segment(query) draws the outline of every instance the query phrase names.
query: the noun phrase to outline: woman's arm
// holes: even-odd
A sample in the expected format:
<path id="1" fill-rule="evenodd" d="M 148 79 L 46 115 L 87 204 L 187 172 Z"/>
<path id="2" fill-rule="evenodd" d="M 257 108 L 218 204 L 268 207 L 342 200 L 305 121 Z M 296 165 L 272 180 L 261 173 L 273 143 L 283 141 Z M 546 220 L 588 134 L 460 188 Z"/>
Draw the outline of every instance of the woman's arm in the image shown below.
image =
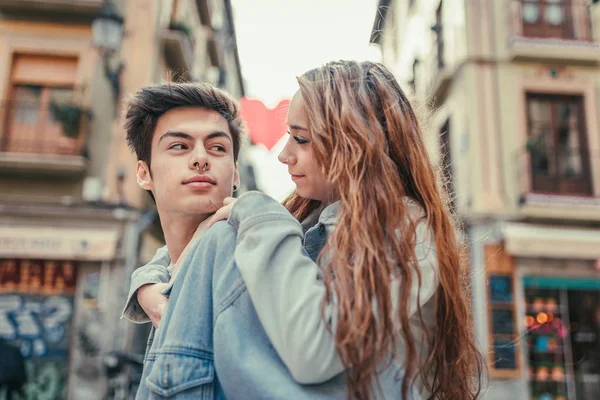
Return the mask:
<path id="1" fill-rule="evenodd" d="M 304 384 L 316 384 L 330 379 L 344 370 L 344 366 L 338 354 L 334 339 L 328 330 L 328 325 L 334 333 L 338 315 L 335 298 L 326 305 L 323 319 L 320 308 L 326 291 L 323 281 L 318 278 L 319 266 L 308 257 L 302 245 L 303 232 L 299 223 L 286 209 L 273 199 L 261 193 L 251 192 L 240 197 L 233 207 L 229 222 L 238 228 L 238 238 L 235 254 L 235 259 L 259 318 L 274 347 L 290 371 L 295 380 Z M 437 286 L 435 268 L 421 268 L 422 284 L 419 297 L 416 279 L 410 303 L 410 314 L 416 312 L 417 304 L 423 304 L 432 297 Z M 417 258 L 431 258 L 431 252 L 417 250 Z M 398 283 L 391 285 L 398 291 Z M 420 264 L 427 265 L 424 259 Z"/>
<path id="2" fill-rule="evenodd" d="M 297 382 L 307 384 L 323 382 L 343 371 L 344 367 L 338 356 L 334 342 L 321 315 L 321 303 L 325 293 L 325 286 L 318 279 L 318 266 L 307 256 L 302 244 L 303 233 L 300 224 L 288 211 L 275 200 L 259 192 L 250 192 L 241 196 L 233 206 L 229 222 L 238 228 L 238 238 L 234 256 L 260 320 L 271 342 Z M 325 316 L 335 327 L 335 312 L 330 304 L 325 310 Z"/>
<path id="3" fill-rule="evenodd" d="M 141 305 L 138 299 L 138 294 L 140 289 L 145 290 L 149 289 L 147 285 L 160 284 L 168 284 L 170 277 L 168 266 L 171 264 L 166 245 L 158 250 L 152 260 L 147 264 L 135 270 L 132 275 L 130 288 L 126 304 L 122 313 L 122 318 L 125 318 L 135 323 L 142 323 L 151 322 L 151 319 Z M 146 309 L 159 309 L 160 307 L 153 307 L 149 303 L 146 307 L 146 302 L 144 301 Z M 158 302 L 154 294 L 152 303 Z M 159 293 L 164 288 L 156 287 Z"/>

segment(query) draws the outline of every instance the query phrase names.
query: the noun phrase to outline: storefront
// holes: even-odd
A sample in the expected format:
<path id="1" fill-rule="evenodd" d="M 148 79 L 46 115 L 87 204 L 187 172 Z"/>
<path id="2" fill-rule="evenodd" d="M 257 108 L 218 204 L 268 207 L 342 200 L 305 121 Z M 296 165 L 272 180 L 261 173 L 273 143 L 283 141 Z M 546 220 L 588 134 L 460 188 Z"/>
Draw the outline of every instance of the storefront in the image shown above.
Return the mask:
<path id="1" fill-rule="evenodd" d="M 100 344 L 87 343 L 93 337 L 89 333 L 90 323 L 85 318 L 92 313 L 98 313 L 102 270 L 115 258 L 119 235 L 119 231 L 114 229 L 88 229 L 59 226 L 5 226 L 0 226 L 0 336 L 7 344 L 18 348 L 24 359 L 27 375 L 24 390 L 27 399 L 59 399 L 74 398 L 73 394 L 69 395 L 71 381 L 81 379 L 74 375 L 73 361 L 76 360 L 78 369 L 77 374 L 81 375 L 83 354 L 86 346 L 94 346 L 97 354 Z M 96 369 L 95 381 L 102 376 L 102 370 Z M 0 399 L 5 394 L 0 391 Z"/>
<path id="2" fill-rule="evenodd" d="M 6 340 L 9 344 L 19 348 L 26 361 L 28 393 L 43 395 L 47 398 L 66 398 L 66 392 L 68 371 L 69 351 L 71 340 L 77 267 L 68 261 L 0 259 L 0 337 Z"/>
<path id="3" fill-rule="evenodd" d="M 484 254 L 486 277 L 487 331 L 491 381 L 489 398 L 504 398 L 510 394 L 513 398 L 539 400 L 600 400 L 600 272 L 597 268 L 596 253 L 600 259 L 599 232 L 564 229 L 546 229 L 542 227 L 518 226 L 514 224 L 505 230 L 502 243 L 484 244 Z M 578 234 L 586 234 L 585 241 L 578 240 Z"/>
<path id="4" fill-rule="evenodd" d="M 533 399 L 555 399 L 559 400 L 574 399 L 600 399 L 600 280 L 594 280 L 536 277 L 526 277 L 524 281 L 526 306 L 525 324 L 527 331 L 528 376 Z"/>

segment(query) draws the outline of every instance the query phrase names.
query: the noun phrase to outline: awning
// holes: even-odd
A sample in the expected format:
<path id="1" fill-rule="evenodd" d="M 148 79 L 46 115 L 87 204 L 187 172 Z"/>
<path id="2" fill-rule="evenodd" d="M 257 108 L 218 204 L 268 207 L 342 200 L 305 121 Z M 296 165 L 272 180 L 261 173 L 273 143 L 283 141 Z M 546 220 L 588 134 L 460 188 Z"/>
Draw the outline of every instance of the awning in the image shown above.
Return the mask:
<path id="1" fill-rule="evenodd" d="M 568 259 L 595 260 L 600 259 L 600 231 L 596 229 L 590 229 L 559 227 L 550 227 L 541 225 L 517 223 L 506 223 L 503 230 L 505 241 L 505 247 L 508 253 L 514 256 L 534 257 Z"/>
<path id="2" fill-rule="evenodd" d="M 535 276 L 528 276 L 523 278 L 523 284 L 525 288 L 552 289 L 584 290 L 600 290 L 600 279 L 589 278 L 557 277 Z"/>
<path id="3" fill-rule="evenodd" d="M 53 260 L 85 260 L 94 261 L 111 260 L 115 258 L 118 239 L 118 230 L 85 229 L 57 227 L 24 227 L 0 226 L 0 258 L 11 258 L 44 259 Z"/>

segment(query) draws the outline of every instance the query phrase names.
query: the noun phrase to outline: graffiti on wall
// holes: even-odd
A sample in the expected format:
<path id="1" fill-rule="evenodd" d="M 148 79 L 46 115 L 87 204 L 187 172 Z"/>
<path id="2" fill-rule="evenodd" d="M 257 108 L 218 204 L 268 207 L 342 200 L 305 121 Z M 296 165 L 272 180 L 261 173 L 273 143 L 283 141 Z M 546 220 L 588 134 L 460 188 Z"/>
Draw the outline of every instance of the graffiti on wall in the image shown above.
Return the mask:
<path id="1" fill-rule="evenodd" d="M 71 327 L 73 312 L 73 296 L 75 285 L 75 272 L 72 263 L 61 263 L 53 261 L 0 260 L 0 337 L 19 349 L 25 360 L 27 379 L 24 390 L 27 399 L 62 399 L 66 397 L 69 349 L 71 338 Z M 0 392 L 0 400 L 4 397 L 5 393 Z"/>
<path id="2" fill-rule="evenodd" d="M 67 388 L 65 384 L 68 373 L 67 363 L 55 363 L 51 361 L 42 362 L 41 360 L 28 359 L 25 362 L 26 371 L 28 379 L 23 389 L 24 398 L 28 400 L 62 400 L 67 398 Z M 0 400 L 9 400 L 6 389 L 0 389 Z"/>

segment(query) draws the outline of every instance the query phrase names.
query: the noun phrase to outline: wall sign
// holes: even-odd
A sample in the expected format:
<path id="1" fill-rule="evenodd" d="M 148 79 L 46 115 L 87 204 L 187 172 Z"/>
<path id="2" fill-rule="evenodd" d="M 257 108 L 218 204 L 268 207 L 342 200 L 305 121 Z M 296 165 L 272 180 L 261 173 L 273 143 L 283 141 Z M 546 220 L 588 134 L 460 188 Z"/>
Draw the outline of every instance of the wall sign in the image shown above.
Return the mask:
<path id="1" fill-rule="evenodd" d="M 30 258 L 62 260 L 111 260 L 115 258 L 118 239 L 118 230 L 97 230 L 57 228 L 44 227 L 40 228 L 22 227 L 12 227 L 0 226 L 0 257 L 7 258 Z"/>

